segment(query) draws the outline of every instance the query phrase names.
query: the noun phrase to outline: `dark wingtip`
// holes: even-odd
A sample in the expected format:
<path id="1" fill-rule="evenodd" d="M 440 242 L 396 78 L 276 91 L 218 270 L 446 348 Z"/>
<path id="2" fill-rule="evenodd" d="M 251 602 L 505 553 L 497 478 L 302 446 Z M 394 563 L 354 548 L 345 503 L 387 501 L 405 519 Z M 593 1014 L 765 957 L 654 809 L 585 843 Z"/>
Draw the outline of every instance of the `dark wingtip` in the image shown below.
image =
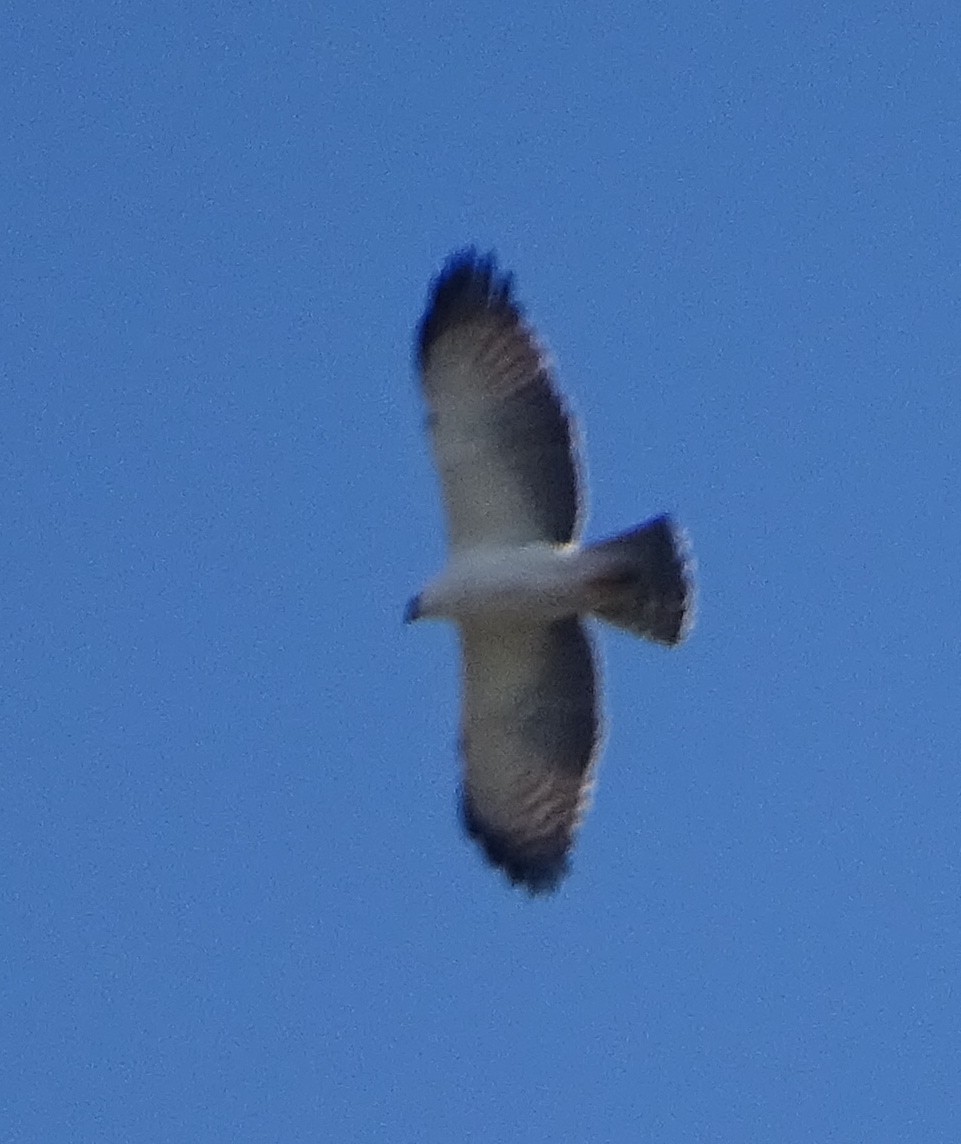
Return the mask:
<path id="1" fill-rule="evenodd" d="M 479 309 L 501 310 L 519 317 L 521 313 L 513 299 L 513 279 L 512 274 L 498 271 L 496 255 L 492 252 L 480 255 L 474 246 L 461 249 L 450 255 L 439 274 L 431 284 L 428 304 L 418 330 L 417 351 L 421 363 L 435 339 L 444 331 Z"/>
<path id="2" fill-rule="evenodd" d="M 512 884 L 524 888 L 532 897 L 554 893 L 569 871 L 568 850 L 570 845 L 565 841 L 549 849 L 527 850 L 518 847 L 517 842 L 501 832 L 493 830 L 477 816 L 466 793 L 462 790 L 460 801 L 460 818 L 467 835 L 480 846 L 488 862 L 503 871 Z"/>

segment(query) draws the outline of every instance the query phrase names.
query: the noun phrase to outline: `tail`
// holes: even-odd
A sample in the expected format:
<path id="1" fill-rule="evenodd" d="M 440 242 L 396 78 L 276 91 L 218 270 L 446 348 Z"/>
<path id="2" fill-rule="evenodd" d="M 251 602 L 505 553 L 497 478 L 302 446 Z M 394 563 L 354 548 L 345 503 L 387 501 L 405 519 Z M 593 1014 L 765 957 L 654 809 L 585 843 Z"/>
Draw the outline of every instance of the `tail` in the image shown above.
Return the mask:
<path id="1" fill-rule="evenodd" d="M 590 546 L 587 550 L 597 558 L 596 571 L 589 580 L 592 594 L 591 612 L 618 627 L 660 643 L 670 645 L 678 644 L 689 632 L 693 618 L 693 585 L 687 545 L 669 517 L 663 515 L 605 542 Z"/>

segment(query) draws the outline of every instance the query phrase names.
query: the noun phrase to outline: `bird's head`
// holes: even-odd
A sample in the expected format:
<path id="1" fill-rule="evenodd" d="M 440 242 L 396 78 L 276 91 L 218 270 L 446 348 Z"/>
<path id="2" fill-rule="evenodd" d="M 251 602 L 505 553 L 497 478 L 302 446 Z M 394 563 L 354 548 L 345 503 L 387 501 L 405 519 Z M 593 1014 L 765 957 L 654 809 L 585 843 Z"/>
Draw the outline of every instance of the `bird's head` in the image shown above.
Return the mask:
<path id="1" fill-rule="evenodd" d="M 421 618 L 421 596 L 419 594 L 412 597 L 408 602 L 405 608 L 403 619 L 404 624 L 410 624 Z"/>

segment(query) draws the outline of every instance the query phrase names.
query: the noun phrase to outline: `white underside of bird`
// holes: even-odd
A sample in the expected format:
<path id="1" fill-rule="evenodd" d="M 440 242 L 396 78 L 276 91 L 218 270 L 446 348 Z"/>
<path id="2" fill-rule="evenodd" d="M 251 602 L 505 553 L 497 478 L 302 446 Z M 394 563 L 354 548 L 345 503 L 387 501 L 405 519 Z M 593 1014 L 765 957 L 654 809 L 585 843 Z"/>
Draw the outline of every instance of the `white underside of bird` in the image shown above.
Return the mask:
<path id="1" fill-rule="evenodd" d="M 419 598 L 418 618 L 440 618 L 455 621 L 509 618 L 519 621 L 544 622 L 587 611 L 591 605 L 590 579 L 602 570 L 597 555 L 578 546 L 532 543 L 521 546 L 479 547 L 458 551 L 441 574 L 423 590 Z"/>

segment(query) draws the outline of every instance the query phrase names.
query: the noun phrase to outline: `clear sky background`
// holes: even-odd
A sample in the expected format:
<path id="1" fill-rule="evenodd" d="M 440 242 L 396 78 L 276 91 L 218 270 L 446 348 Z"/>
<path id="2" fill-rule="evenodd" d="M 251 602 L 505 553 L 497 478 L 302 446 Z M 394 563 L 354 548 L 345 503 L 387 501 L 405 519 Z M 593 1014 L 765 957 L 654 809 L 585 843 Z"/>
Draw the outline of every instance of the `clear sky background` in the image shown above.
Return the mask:
<path id="1" fill-rule="evenodd" d="M 283 4 L 87 3 L 8 7 L 0 50 L 2 140 L 0 746 L 0 1139 L 4 1142 L 614 1142 L 949 1142 L 961 1140 L 961 395 L 961 10 L 955 4 Z M 496 249 L 547 343 L 585 434 L 594 537 L 668 509 L 688 528 L 698 560 L 700 617 L 690 643 L 673 653 L 603 632 L 609 736 L 595 802 L 560 894 L 532 902 L 485 866 L 456 823 L 458 686 L 455 639 L 443 626 L 401 627 L 402 606 L 444 558 L 440 511 L 411 364 L 411 339 L 430 281 L 449 251 L 469 242 Z"/>

